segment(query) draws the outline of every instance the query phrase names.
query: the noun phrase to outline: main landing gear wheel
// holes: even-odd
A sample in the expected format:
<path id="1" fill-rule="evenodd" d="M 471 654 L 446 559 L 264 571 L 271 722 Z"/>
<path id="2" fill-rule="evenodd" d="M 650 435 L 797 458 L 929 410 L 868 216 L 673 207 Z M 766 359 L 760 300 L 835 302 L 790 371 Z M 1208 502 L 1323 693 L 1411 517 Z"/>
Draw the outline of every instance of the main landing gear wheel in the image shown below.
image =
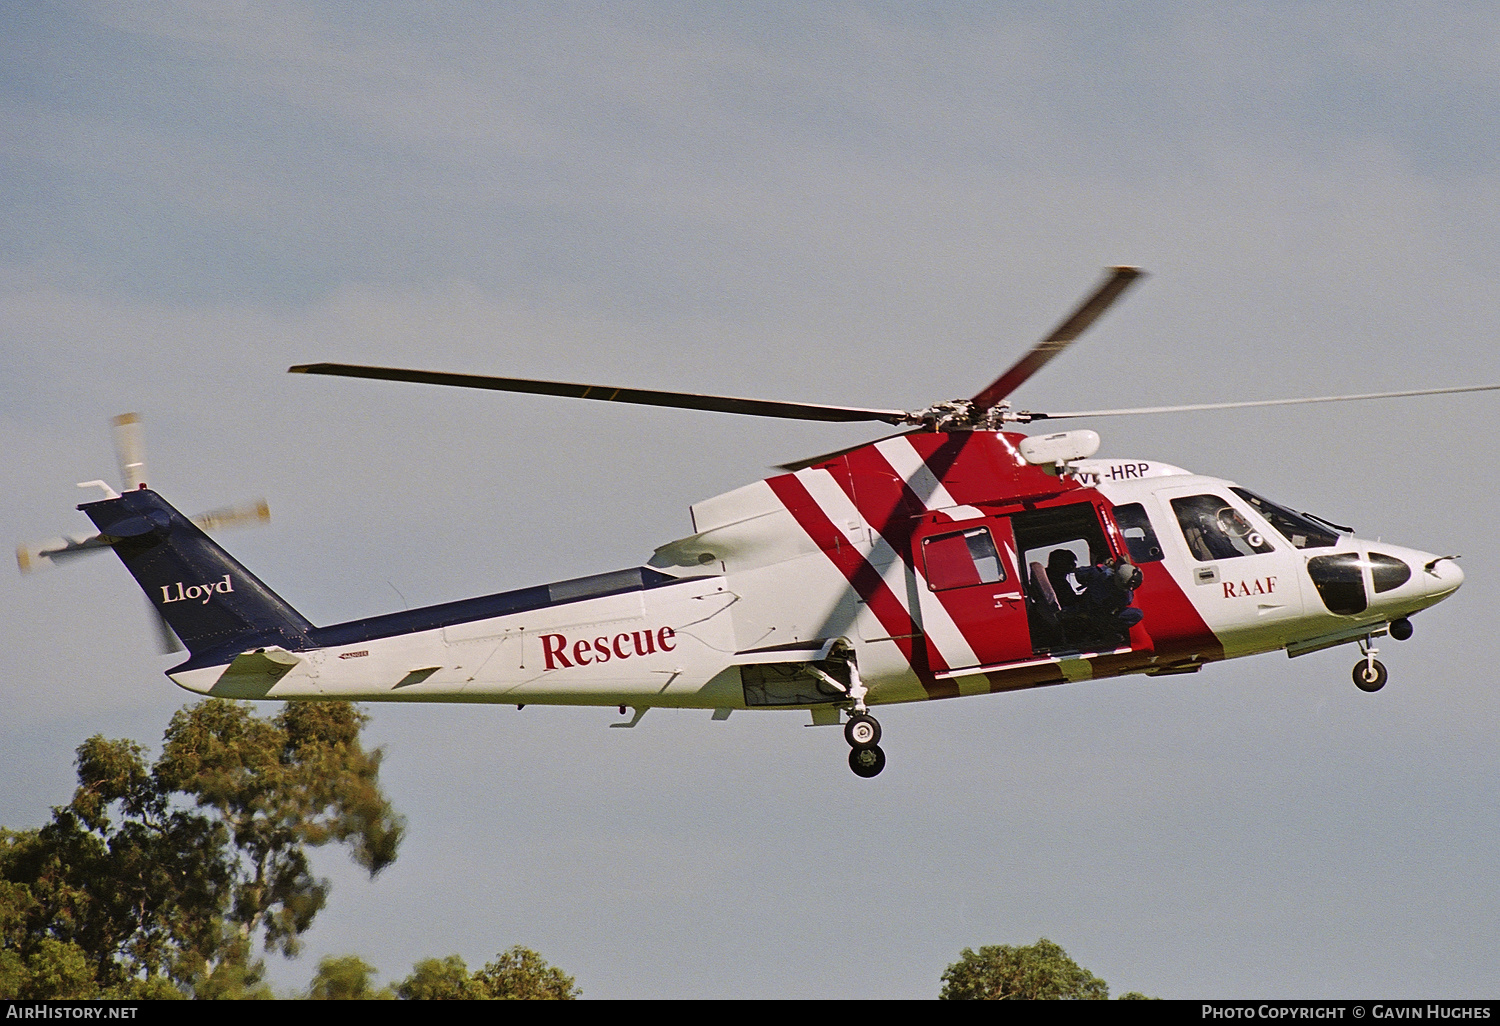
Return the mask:
<path id="1" fill-rule="evenodd" d="M 1386 683 L 1388 678 L 1388 672 L 1382 663 L 1378 660 L 1361 659 L 1354 667 L 1352 673 L 1353 681 L 1360 690 L 1371 693 L 1379 691 Z"/>
<path id="2" fill-rule="evenodd" d="M 878 775 L 883 769 L 887 760 L 883 751 L 878 745 L 871 745 L 867 747 L 860 747 L 852 749 L 849 756 L 849 767 L 858 776 L 862 778 L 871 778 Z"/>
<path id="3" fill-rule="evenodd" d="M 847 743 L 854 749 L 869 748 L 877 745 L 881 737 L 881 729 L 877 719 L 866 713 L 857 713 L 849 718 L 844 727 L 844 732 Z"/>

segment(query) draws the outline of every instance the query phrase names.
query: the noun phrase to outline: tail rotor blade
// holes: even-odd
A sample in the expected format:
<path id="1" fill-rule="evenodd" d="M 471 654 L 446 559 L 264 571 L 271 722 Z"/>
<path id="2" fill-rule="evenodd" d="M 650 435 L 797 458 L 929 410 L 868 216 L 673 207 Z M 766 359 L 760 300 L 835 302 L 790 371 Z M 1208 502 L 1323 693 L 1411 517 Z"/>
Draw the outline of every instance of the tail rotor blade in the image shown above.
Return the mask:
<path id="1" fill-rule="evenodd" d="M 85 553 L 108 547 L 109 543 L 99 535 L 59 536 L 36 544 L 18 544 L 16 550 L 17 565 L 22 573 L 34 572 Z M 227 528 L 249 526 L 270 521 L 270 510 L 266 500 L 262 498 L 233 506 L 218 508 L 190 518 L 193 523 L 208 534 Z"/>
<path id="2" fill-rule="evenodd" d="M 1020 360 L 972 399 L 976 411 L 988 410 L 997 405 L 1080 336 L 1105 313 L 1132 283 L 1145 273 L 1137 267 L 1118 266 L 1109 269 L 1105 278 L 1090 296 L 1086 299 L 1045 338 Z"/>
<path id="3" fill-rule="evenodd" d="M 92 550 L 107 547 L 107 543 L 98 534 L 90 536 L 78 536 L 58 537 L 33 545 L 18 544 L 16 552 L 18 566 L 22 573 L 29 573 Z"/>
<path id="4" fill-rule="evenodd" d="M 205 532 L 211 534 L 224 528 L 246 526 L 267 522 L 271 519 L 268 502 L 263 498 L 231 506 L 219 508 L 191 517 L 191 522 Z"/>
<path id="5" fill-rule="evenodd" d="M 120 480 L 124 491 L 136 490 L 146 482 L 143 430 L 140 415 L 135 413 L 125 413 L 113 418 L 112 423 L 115 447 L 120 469 Z"/>

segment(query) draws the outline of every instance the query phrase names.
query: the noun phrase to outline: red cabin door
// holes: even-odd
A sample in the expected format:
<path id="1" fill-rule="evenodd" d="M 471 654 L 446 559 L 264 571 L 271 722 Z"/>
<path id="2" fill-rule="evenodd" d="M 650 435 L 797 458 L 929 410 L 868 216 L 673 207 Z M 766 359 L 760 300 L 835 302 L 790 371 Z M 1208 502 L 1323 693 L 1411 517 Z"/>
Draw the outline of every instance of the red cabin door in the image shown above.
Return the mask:
<path id="1" fill-rule="evenodd" d="M 1032 643 L 1028 624 L 1023 578 L 1017 573 L 1016 550 L 1009 517 L 997 517 L 924 525 L 913 537 L 918 597 L 924 636 L 931 664 L 956 670 L 1032 659 Z"/>

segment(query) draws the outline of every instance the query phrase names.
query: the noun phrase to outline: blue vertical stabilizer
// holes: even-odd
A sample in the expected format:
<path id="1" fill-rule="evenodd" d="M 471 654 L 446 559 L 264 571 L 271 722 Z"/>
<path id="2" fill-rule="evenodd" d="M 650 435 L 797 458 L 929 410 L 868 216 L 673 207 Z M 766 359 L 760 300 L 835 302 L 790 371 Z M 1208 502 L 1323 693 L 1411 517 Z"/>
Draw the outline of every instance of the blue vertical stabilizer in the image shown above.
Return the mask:
<path id="1" fill-rule="evenodd" d="M 274 645 L 293 650 L 308 649 L 310 623 L 154 491 L 142 488 L 115 498 L 80 505 L 147 594 L 148 598 L 193 655 L 188 665 L 216 661 L 205 657 L 223 657 L 226 662 L 247 649 Z"/>

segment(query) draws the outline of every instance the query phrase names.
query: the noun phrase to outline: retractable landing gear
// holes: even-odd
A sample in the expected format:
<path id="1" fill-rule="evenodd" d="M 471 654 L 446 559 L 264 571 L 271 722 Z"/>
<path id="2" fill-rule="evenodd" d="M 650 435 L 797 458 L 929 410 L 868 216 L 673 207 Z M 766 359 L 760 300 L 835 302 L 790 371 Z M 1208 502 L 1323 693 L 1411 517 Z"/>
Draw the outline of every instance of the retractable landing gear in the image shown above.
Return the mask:
<path id="1" fill-rule="evenodd" d="M 870 778 L 879 774 L 884 768 L 886 761 L 886 757 L 882 749 L 877 744 L 868 747 L 852 749 L 849 756 L 849 766 L 856 775 L 865 778 Z"/>
<path id="2" fill-rule="evenodd" d="M 877 720 L 867 713 L 857 712 L 845 724 L 845 737 L 851 748 L 848 765 L 856 775 L 865 778 L 877 776 L 885 766 L 886 756 L 878 744 L 882 731 Z"/>
<path id="3" fill-rule="evenodd" d="M 1365 657 L 1355 664 L 1352 673 L 1353 682 L 1360 690 L 1370 693 L 1378 692 L 1387 682 L 1388 672 L 1382 663 L 1373 657 L 1379 652 L 1371 643 L 1371 638 L 1358 643 Z"/>
<path id="4" fill-rule="evenodd" d="M 856 713 L 845 723 L 844 734 L 847 742 L 851 748 L 869 748 L 877 745 L 881 737 L 881 729 L 877 719 L 866 713 Z"/>
<path id="5" fill-rule="evenodd" d="M 850 716 L 845 724 L 844 735 L 850 747 L 849 766 L 855 774 L 863 778 L 870 778 L 879 774 L 886 765 L 886 756 L 878 744 L 882 733 L 878 721 L 868 713 L 864 699 L 867 692 L 861 681 L 856 664 L 852 658 L 848 661 L 849 683 L 847 690 L 835 679 L 815 667 L 811 668 L 814 674 L 844 691 L 850 699 Z"/>
<path id="6" fill-rule="evenodd" d="M 1373 634 L 1357 642 L 1364 657 L 1354 666 L 1352 673 L 1353 681 L 1360 690 L 1371 693 L 1378 691 L 1385 685 L 1388 679 L 1388 672 L 1382 663 L 1373 657 L 1380 651 L 1373 646 Z M 1405 641 L 1411 638 L 1414 632 L 1410 619 L 1403 616 L 1391 621 L 1386 630 L 1392 638 L 1398 641 Z"/>

